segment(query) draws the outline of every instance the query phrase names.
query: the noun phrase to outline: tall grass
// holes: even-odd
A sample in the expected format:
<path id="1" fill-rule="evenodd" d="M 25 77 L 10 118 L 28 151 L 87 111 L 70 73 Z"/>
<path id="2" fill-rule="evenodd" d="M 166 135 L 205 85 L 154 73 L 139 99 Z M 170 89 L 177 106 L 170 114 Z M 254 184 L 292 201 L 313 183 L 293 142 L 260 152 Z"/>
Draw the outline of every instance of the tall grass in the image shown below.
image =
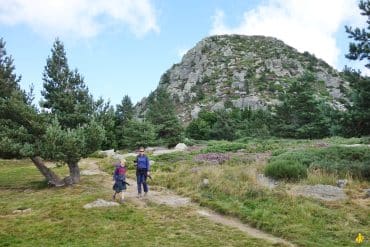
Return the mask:
<path id="1" fill-rule="evenodd" d="M 369 215 L 367 210 L 348 201 L 327 204 L 317 200 L 291 196 L 285 189 L 284 184 L 274 190 L 265 189 L 257 184 L 253 167 L 249 165 L 212 165 L 197 166 L 195 170 L 193 164 L 178 166 L 174 172 L 156 172 L 156 183 L 170 188 L 190 197 L 202 205 L 212 208 L 222 213 L 235 216 L 248 223 L 273 234 L 289 240 L 300 246 L 353 246 L 356 233 L 361 232 L 368 233 L 369 226 Z M 204 183 L 204 179 L 208 179 L 208 183 Z M 313 179 L 311 174 L 308 179 Z"/>
<path id="2" fill-rule="evenodd" d="M 101 182 L 104 178 L 100 175 L 96 176 L 82 177 L 81 183 L 72 187 L 62 188 L 51 188 L 34 186 L 34 182 L 38 183 L 43 181 L 42 177 L 31 163 L 27 161 L 0 161 L 0 246 L 137 246 L 273 246 L 268 242 L 251 238 L 239 231 L 228 227 L 214 224 L 203 218 L 196 215 L 191 207 L 173 208 L 149 203 L 145 208 L 138 208 L 134 204 L 128 203 L 117 207 L 107 208 L 84 209 L 82 206 L 99 198 L 109 200 L 111 196 L 111 190 L 102 186 Z M 16 209 L 25 209 L 31 207 L 31 212 L 20 214 L 12 213 Z M 107 160 L 106 164 L 107 168 L 111 164 Z M 3 179 L 10 174 L 10 179 Z"/>

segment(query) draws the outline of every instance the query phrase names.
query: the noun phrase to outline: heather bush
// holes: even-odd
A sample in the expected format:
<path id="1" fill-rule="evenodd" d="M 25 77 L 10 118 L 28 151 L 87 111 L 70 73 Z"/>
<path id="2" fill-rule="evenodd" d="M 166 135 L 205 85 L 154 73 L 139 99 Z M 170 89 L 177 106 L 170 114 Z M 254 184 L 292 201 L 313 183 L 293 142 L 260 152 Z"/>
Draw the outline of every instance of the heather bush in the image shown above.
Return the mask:
<path id="1" fill-rule="evenodd" d="M 308 177 L 307 176 L 307 168 L 299 162 L 291 160 L 280 160 L 269 163 L 266 167 L 265 170 L 265 175 L 278 179 L 297 180 Z"/>

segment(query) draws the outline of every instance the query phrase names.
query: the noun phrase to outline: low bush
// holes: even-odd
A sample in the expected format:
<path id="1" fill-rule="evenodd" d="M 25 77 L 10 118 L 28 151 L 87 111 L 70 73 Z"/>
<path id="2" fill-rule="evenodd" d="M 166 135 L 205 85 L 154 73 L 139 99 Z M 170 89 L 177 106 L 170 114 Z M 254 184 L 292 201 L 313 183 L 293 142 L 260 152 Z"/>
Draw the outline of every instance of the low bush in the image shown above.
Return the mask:
<path id="1" fill-rule="evenodd" d="M 269 163 L 266 167 L 265 170 L 265 174 L 270 177 L 277 179 L 297 180 L 308 177 L 307 176 L 307 168 L 299 162 L 298 161 L 288 160 L 280 160 Z"/>
<path id="2" fill-rule="evenodd" d="M 234 142 L 211 142 L 207 147 L 201 150 L 201 153 L 218 153 L 231 152 L 235 152 L 242 149 L 245 149 L 246 145 L 246 144 Z"/>
<path id="3" fill-rule="evenodd" d="M 286 163 L 287 161 L 296 162 L 308 168 L 315 169 L 320 169 L 326 172 L 333 173 L 342 176 L 350 175 L 356 178 L 370 180 L 370 148 L 365 146 L 352 147 L 334 146 L 333 147 L 321 148 L 313 148 L 298 150 L 294 150 L 282 153 L 280 155 L 274 156 L 269 160 L 269 165 L 276 162 Z"/>
<path id="4" fill-rule="evenodd" d="M 89 155 L 90 158 L 106 158 L 107 156 L 107 154 L 100 151 L 96 151 Z"/>

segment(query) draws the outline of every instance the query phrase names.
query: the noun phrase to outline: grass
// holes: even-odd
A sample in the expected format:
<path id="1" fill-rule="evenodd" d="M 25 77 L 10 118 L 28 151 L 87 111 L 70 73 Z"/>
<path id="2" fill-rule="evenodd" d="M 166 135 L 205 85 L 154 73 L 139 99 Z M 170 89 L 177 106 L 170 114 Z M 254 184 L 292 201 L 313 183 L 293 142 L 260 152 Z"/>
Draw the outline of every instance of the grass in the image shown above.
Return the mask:
<path id="1" fill-rule="evenodd" d="M 177 166 L 173 172 L 158 171 L 155 175 L 157 184 L 175 190 L 179 193 L 189 197 L 203 205 L 214 209 L 221 213 L 236 216 L 243 221 L 275 235 L 286 239 L 300 246 L 355 246 L 355 236 L 360 232 L 369 237 L 370 221 L 369 208 L 356 204 L 356 198 L 362 188 L 368 188 L 370 183 L 351 181 L 354 185 L 349 185 L 347 192 L 350 197 L 347 201 L 331 202 L 323 202 L 318 200 L 300 197 L 294 197 L 285 191 L 294 185 L 282 183 L 276 190 L 265 189 L 257 185 L 253 170 L 259 169 L 252 164 L 234 164 L 230 163 L 216 166 L 192 164 Z M 312 170 L 302 182 L 313 183 L 317 181 L 333 181 L 336 177 L 331 175 L 327 178 L 325 172 L 315 174 Z M 203 183 L 204 178 L 209 180 L 208 184 Z M 361 246 L 370 246 L 368 241 Z"/>
<path id="2" fill-rule="evenodd" d="M 331 147 L 322 148 L 312 147 L 304 149 L 293 150 L 281 153 L 278 153 L 270 159 L 269 164 L 273 166 L 274 163 L 283 163 L 294 162 L 311 169 L 318 169 L 323 170 L 329 173 L 337 174 L 340 176 L 344 176 L 349 175 L 360 179 L 364 179 L 370 181 L 370 148 L 366 146 L 351 147 L 337 146 L 329 146 Z"/>
<path id="3" fill-rule="evenodd" d="M 99 198 L 110 200 L 111 190 L 100 186 L 99 176 L 83 176 L 80 184 L 66 188 L 49 188 L 38 185 L 43 184 L 43 178 L 29 161 L 6 161 L 0 160 L 0 246 L 175 246 L 273 246 L 265 241 L 250 238 L 238 230 L 212 223 L 197 215 L 191 207 L 173 208 L 149 203 L 146 208 L 139 208 L 129 203 L 116 207 L 85 210 L 82 206 Z M 14 214 L 13 210 L 31 208 L 32 212 L 21 214 Z M 107 170 L 109 162 L 105 160 Z"/>

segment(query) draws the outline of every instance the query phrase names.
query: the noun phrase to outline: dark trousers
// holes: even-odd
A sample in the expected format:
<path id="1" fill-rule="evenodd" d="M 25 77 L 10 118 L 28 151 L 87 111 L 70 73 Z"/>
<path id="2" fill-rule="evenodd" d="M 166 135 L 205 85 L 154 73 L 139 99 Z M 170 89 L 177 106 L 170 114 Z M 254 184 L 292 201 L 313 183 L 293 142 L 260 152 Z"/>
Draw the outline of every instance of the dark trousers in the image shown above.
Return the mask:
<path id="1" fill-rule="evenodd" d="M 141 194 L 142 190 L 142 185 L 143 187 L 144 192 L 148 192 L 148 186 L 146 180 L 147 182 L 147 171 L 145 170 L 140 170 L 139 172 L 138 170 L 136 174 L 137 178 L 137 185 L 138 193 Z"/>

